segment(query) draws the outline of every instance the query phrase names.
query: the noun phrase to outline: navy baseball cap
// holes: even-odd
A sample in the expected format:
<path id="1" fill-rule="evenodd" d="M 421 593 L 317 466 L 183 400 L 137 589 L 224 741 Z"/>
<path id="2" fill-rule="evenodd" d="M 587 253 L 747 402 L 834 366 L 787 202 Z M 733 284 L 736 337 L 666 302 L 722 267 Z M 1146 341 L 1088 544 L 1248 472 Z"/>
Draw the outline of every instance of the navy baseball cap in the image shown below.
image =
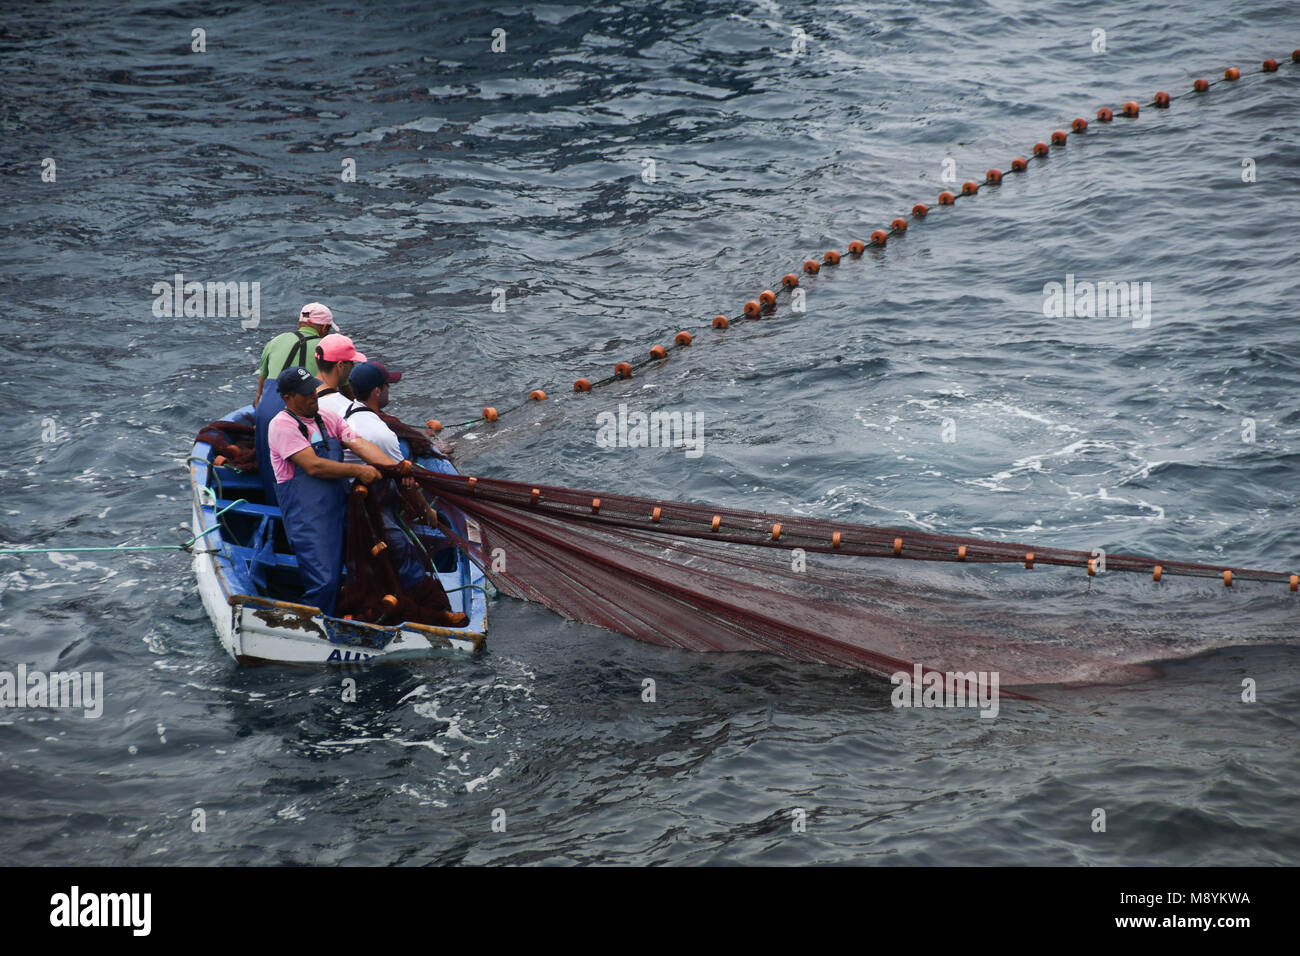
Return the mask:
<path id="1" fill-rule="evenodd" d="M 370 361 L 356 365 L 350 374 L 348 381 L 357 395 L 367 395 L 376 388 L 386 384 L 395 383 L 401 379 L 402 373 L 390 370 L 380 362 Z"/>
<path id="2" fill-rule="evenodd" d="M 323 384 L 321 380 L 311 375 L 304 367 L 294 366 L 285 369 L 277 378 L 277 387 L 281 395 L 295 394 L 302 395 L 314 393 L 319 386 Z"/>

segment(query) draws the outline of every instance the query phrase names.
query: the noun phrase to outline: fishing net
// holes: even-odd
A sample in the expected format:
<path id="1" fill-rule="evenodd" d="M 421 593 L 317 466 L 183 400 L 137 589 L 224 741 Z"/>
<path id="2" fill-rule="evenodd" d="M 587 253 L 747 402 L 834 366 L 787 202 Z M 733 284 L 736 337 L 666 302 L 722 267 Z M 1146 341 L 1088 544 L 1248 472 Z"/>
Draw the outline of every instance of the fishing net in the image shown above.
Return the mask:
<path id="1" fill-rule="evenodd" d="M 204 426 L 196 437 L 195 442 L 209 444 L 213 450 L 215 464 L 243 471 L 257 471 L 257 463 L 255 444 L 255 426 L 229 421 L 217 421 Z"/>
<path id="2" fill-rule="evenodd" d="M 420 521 L 438 522 L 422 499 L 411 509 L 416 499 L 400 500 L 396 481 L 387 479 L 368 486 L 356 485 L 348 496 L 348 515 L 345 542 L 345 577 L 335 610 L 336 615 L 377 624 L 411 622 L 435 625 L 446 625 L 443 613 L 451 608 L 447 596 L 434 573 L 434 558 L 413 529 Z M 394 565 L 394 551 L 400 547 L 407 549 L 419 563 L 425 577 L 409 588 L 404 587 Z M 395 528 L 385 522 L 385 512 L 403 526 Z"/>
<path id="3" fill-rule="evenodd" d="M 1139 662 L 1169 656 L 1172 643 L 1187 638 L 1187 629 L 1146 628 L 1139 638 L 1102 643 L 1077 641 L 1080 613 L 1049 597 L 1025 598 L 1020 616 L 942 576 L 928 562 L 1074 567 L 1096 571 L 1096 556 L 1087 552 L 828 521 L 416 470 L 415 479 L 428 494 L 473 518 L 481 528 L 481 541 L 467 540 L 444 528 L 504 594 L 540 603 L 567 618 L 615 630 L 652 643 L 698 651 L 758 651 L 888 675 L 920 665 L 924 671 L 998 670 L 1003 686 L 1132 679 L 1151 675 Z M 1295 585 L 1294 575 L 1109 554 L 1106 571 L 1142 571 L 1151 576 L 1190 575 Z M 1100 614 L 1090 622 L 1099 633 L 1113 627 Z"/>
<path id="4" fill-rule="evenodd" d="M 345 558 L 347 574 L 336 613 L 367 621 L 439 623 L 448 600 L 432 574 L 410 589 L 403 588 L 384 538 L 383 508 L 394 508 L 424 570 L 433 571 L 437 557 L 414 531 L 421 524 L 441 531 L 440 546 L 461 548 L 505 595 L 541 604 L 569 619 L 603 627 L 652 643 L 697 651 L 764 652 L 799 660 L 851 667 L 886 676 L 920 666 L 926 672 L 998 671 L 1002 687 L 1131 680 L 1153 674 L 1145 662 L 1194 654 L 1230 642 L 1284 637 L 1294 631 L 1294 601 L 1241 624 L 1239 603 L 1202 601 L 1195 620 L 1151 591 L 1126 593 L 1127 604 L 1104 606 L 1080 601 L 1080 590 L 1055 582 L 1037 590 L 996 580 L 997 568 L 988 568 L 976 584 L 935 564 L 1013 567 L 1069 567 L 1093 573 L 1138 572 L 1153 580 L 1178 575 L 1227 582 L 1270 584 L 1280 595 L 1298 588 L 1295 574 L 1092 552 L 781 515 L 413 469 L 418 489 L 400 487 L 401 466 L 380 468 L 389 481 L 350 496 Z M 255 471 L 248 426 L 217 421 L 200 433 L 234 467 Z M 482 535 L 464 538 L 432 509 L 429 498 L 476 520 Z M 443 453 L 418 430 L 386 415 L 418 456 Z"/>

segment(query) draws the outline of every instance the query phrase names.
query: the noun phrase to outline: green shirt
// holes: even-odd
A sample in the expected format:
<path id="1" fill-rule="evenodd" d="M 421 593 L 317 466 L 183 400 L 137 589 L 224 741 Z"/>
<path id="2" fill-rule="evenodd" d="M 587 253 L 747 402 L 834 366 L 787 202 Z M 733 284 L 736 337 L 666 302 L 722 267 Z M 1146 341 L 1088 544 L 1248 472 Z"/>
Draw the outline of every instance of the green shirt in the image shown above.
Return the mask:
<path id="1" fill-rule="evenodd" d="M 302 365 L 311 375 L 316 376 L 319 371 L 315 354 L 315 349 L 321 338 L 316 325 L 308 325 L 302 328 L 280 334 L 271 340 L 265 347 L 261 355 L 259 367 L 259 376 L 266 379 L 276 379 L 283 370 L 294 365 Z M 305 341 L 305 348 L 295 352 L 300 340 Z"/>

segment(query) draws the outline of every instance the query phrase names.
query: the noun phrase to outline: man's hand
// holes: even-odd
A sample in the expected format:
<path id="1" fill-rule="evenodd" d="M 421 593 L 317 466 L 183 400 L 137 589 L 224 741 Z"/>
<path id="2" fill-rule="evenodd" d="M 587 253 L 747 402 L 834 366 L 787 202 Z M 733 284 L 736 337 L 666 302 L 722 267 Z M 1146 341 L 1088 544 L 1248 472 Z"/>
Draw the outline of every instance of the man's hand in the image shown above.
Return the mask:
<path id="1" fill-rule="evenodd" d="M 362 465 L 356 479 L 365 485 L 380 480 L 381 476 L 379 471 L 375 468 L 369 465 Z"/>

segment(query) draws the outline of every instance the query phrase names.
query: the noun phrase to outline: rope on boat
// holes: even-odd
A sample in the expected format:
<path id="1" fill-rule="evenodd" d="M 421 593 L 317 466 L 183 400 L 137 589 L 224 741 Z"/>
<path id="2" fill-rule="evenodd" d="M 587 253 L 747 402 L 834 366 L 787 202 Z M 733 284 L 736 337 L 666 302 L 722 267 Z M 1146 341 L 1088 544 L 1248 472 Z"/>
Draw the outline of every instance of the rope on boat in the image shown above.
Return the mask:
<path id="1" fill-rule="evenodd" d="M 680 349 L 692 345 L 693 334 L 684 329 L 675 334 L 673 346 L 654 345 L 647 357 L 637 362 L 622 361 L 616 364 L 613 374 L 594 380 L 579 377 L 573 384 L 573 391 L 582 393 L 631 377 L 636 370 L 667 359 L 669 349 Z M 764 290 L 756 299 L 746 302 L 740 316 L 716 315 L 708 326 L 721 332 L 740 319 L 757 320 L 772 314 L 783 297 L 792 296 L 801 276 L 792 272 L 786 274 L 776 290 Z M 859 260 L 868 248 L 883 249 L 889 238 L 904 234 L 909 226 L 921 222 L 930 212 L 930 207 L 919 202 L 912 207 L 911 216 L 894 218 L 889 228 L 874 230 L 867 241 L 855 240 L 847 243 L 848 256 Z M 1213 86 L 1237 82 L 1243 77 L 1239 68 L 1229 66 L 1221 80 L 1209 81 L 1199 77 L 1190 91 L 1172 95 L 1163 91 L 1157 92 L 1147 107 L 1168 110 L 1173 100 L 1206 94 Z M 454 430 L 499 420 L 500 416 L 520 410 L 531 402 L 546 401 L 545 390 L 534 389 L 526 400 L 500 411 L 494 407 L 485 407 L 478 418 L 447 426 L 432 418 L 425 426 L 435 433 L 444 429 Z M 1035 161 L 1045 161 L 1053 148 L 1065 148 L 1071 133 L 1077 137 L 1089 131 L 1089 123 L 1080 116 L 1072 121 L 1069 132 L 1059 129 L 1050 134 L 1050 143 L 1037 142 L 1031 151 Z M 966 181 L 957 193 L 946 191 L 940 193 L 937 200 L 939 206 L 955 206 L 958 199 L 976 195 L 982 186 L 1001 184 L 1004 174 L 1000 169 L 988 169 L 984 181 Z M 1117 112 L 1103 106 L 1097 112 L 1096 123 L 1110 124 L 1117 116 L 1130 119 L 1139 118 L 1142 107 L 1137 101 L 1127 101 Z M 810 258 L 803 263 L 802 270 L 808 278 L 815 277 L 823 266 L 838 266 L 842 260 L 841 252 L 833 249 L 825 252 L 820 262 Z M 1017 156 L 1010 164 L 1010 173 L 1028 172 L 1029 160 Z M 1279 62 L 1270 58 L 1263 61 L 1259 73 L 1273 73 L 1279 70 Z M 1300 64 L 1300 48 L 1290 54 L 1292 64 Z"/>

